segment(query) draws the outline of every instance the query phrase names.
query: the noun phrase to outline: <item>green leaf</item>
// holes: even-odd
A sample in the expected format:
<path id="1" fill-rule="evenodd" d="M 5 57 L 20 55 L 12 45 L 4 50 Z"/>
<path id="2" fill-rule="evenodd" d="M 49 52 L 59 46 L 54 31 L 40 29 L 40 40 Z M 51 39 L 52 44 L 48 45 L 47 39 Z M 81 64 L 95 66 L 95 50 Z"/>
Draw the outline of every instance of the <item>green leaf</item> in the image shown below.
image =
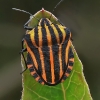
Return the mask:
<path id="1" fill-rule="evenodd" d="M 22 76 L 22 83 L 23 87 L 22 96 L 22 100 L 92 100 L 92 98 L 90 94 L 89 88 L 86 82 L 85 78 L 83 74 L 83 66 L 80 60 L 79 59 L 77 54 L 72 44 L 72 49 L 74 53 L 74 58 L 75 60 L 74 64 L 73 69 L 70 75 L 64 82 L 57 85 L 56 86 L 52 86 L 42 85 L 39 83 L 35 81 L 35 80 L 30 74 L 29 70 L 25 71 Z M 40 10 L 39 12 L 35 14 L 35 18 L 33 18 L 31 22 L 30 21 L 29 26 L 35 27 L 37 25 L 38 21 L 36 18 L 40 19 L 40 18 L 44 17 L 48 17 L 49 18 L 51 14 L 50 13 L 45 11 L 45 12 L 44 16 Z M 54 22 L 59 24 L 56 20 L 55 16 L 50 19 Z M 23 59 L 21 56 L 22 67 L 23 69 L 25 68 Z M 25 57 L 27 54 L 26 52 Z"/>

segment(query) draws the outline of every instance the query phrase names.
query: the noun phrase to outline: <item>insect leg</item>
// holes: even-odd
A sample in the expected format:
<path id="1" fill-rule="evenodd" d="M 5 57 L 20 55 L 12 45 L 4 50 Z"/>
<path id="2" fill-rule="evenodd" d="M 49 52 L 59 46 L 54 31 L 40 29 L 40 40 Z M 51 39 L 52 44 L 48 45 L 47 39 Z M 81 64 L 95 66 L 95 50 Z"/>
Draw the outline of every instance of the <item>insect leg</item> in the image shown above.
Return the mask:
<path id="1" fill-rule="evenodd" d="M 23 43 L 24 45 L 24 37 L 22 40 L 22 50 L 20 52 L 21 55 L 22 53 L 27 51 L 26 47 L 25 49 L 24 47 Z"/>
<path id="2" fill-rule="evenodd" d="M 27 70 L 27 65 L 26 60 L 24 54 L 24 52 L 28 51 L 26 50 L 28 49 L 24 48 L 23 43 L 24 43 L 24 39 L 22 39 L 22 51 L 21 49 L 20 53 L 22 56 L 25 63 L 25 69 L 19 74 L 21 74 Z"/>
<path id="3" fill-rule="evenodd" d="M 31 19 L 29 19 L 24 25 L 24 29 L 28 30 L 32 30 L 33 28 L 29 26 L 28 25 Z"/>
<path id="4" fill-rule="evenodd" d="M 27 64 L 23 53 L 21 53 L 22 56 L 25 63 L 25 69 L 19 74 L 21 74 L 27 70 Z"/>

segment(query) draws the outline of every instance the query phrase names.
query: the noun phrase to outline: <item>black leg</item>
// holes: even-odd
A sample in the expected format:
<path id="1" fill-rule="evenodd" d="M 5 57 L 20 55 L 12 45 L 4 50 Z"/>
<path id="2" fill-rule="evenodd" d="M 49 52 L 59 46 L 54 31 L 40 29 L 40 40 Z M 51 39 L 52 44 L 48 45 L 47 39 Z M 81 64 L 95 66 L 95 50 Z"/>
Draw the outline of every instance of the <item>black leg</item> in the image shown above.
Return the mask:
<path id="1" fill-rule="evenodd" d="M 29 26 L 28 25 L 31 19 L 29 19 L 24 25 L 24 29 L 28 30 L 32 30 L 33 28 Z"/>
<path id="2" fill-rule="evenodd" d="M 24 38 L 23 37 L 21 44 L 23 50 L 24 49 L 24 45 L 23 47 L 24 42 Z"/>
<path id="3" fill-rule="evenodd" d="M 25 64 L 25 69 L 19 74 L 21 74 L 27 70 L 27 64 L 23 53 L 21 53 L 22 56 L 24 60 Z"/>
<path id="4" fill-rule="evenodd" d="M 23 49 L 18 53 L 22 54 L 22 53 L 27 51 L 27 49 L 25 48 Z"/>
<path id="5" fill-rule="evenodd" d="M 27 70 L 27 65 L 26 60 L 24 54 L 24 52 L 28 51 L 26 50 L 28 49 L 24 48 L 23 43 L 24 43 L 24 39 L 22 39 L 22 51 L 21 49 L 20 53 L 22 56 L 25 63 L 25 69 L 19 74 L 21 74 Z"/>

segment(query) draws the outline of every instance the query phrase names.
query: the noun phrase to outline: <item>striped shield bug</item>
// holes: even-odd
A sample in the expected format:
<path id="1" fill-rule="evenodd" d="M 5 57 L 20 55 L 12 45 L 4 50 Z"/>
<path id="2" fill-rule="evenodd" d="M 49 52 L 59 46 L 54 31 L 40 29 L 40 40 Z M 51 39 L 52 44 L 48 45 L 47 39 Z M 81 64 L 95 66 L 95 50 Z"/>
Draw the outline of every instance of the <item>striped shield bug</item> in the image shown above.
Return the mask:
<path id="1" fill-rule="evenodd" d="M 51 86 L 56 85 L 62 82 L 69 76 L 71 71 L 73 67 L 74 61 L 74 55 L 71 46 L 72 41 L 71 43 L 72 38 L 70 30 L 61 23 L 59 19 L 58 19 L 51 13 L 50 12 L 43 9 L 39 11 L 36 14 L 32 15 L 31 13 L 18 9 L 14 8 L 12 9 L 20 11 L 30 14 L 30 19 L 25 23 L 24 27 L 27 31 L 22 40 L 22 47 L 21 54 L 23 57 L 26 67 L 24 71 L 22 73 L 27 70 L 27 68 L 29 69 L 31 74 L 34 78 L 37 81 L 42 84 L 48 85 Z M 63 0 L 62 0 L 54 7 L 53 12 L 54 10 Z M 25 57 L 24 52 L 27 52 L 27 58 Z"/>

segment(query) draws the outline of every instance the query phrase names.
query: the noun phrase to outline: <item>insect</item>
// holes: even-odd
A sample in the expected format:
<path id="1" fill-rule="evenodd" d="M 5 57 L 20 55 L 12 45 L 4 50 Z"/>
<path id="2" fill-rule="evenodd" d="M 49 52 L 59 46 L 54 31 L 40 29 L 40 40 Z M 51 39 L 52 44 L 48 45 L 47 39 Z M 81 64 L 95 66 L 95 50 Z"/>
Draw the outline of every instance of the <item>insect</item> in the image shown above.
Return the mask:
<path id="1" fill-rule="evenodd" d="M 25 69 L 22 73 L 27 70 L 27 68 L 29 69 L 31 74 L 37 82 L 47 85 L 52 86 L 56 85 L 64 81 L 69 76 L 71 71 L 73 67 L 74 61 L 74 55 L 72 50 L 71 45 L 72 38 L 70 30 L 61 23 L 59 19 L 58 19 L 51 13 L 43 9 L 39 11 L 34 15 L 33 15 L 28 12 L 18 9 L 14 8 L 12 9 L 20 11 L 30 14 L 30 19 L 25 23 L 24 27 L 27 31 L 22 40 L 22 47 L 21 54 L 23 57 L 26 67 Z M 34 26 L 32 28 L 32 26 L 31 22 L 35 23 L 33 20 L 33 19 L 37 21 L 39 23 Z M 42 17 L 36 17 L 38 13 L 42 13 Z M 61 0 L 55 7 L 54 9 L 63 1 Z M 27 58 L 25 58 L 24 53 L 25 52 L 27 52 Z M 54 22 L 54 17 L 57 20 L 55 21 Z M 45 16 L 48 15 L 49 17 Z"/>

